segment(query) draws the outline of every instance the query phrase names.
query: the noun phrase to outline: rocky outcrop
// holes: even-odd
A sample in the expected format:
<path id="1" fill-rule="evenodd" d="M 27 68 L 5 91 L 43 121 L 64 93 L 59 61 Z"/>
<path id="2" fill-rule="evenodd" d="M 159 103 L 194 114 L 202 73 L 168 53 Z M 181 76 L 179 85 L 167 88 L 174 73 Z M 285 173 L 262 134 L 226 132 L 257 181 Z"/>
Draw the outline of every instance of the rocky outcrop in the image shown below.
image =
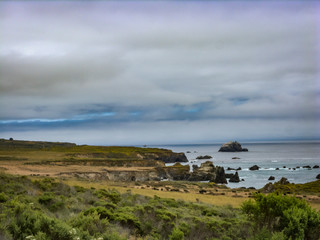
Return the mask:
<path id="1" fill-rule="evenodd" d="M 270 182 L 263 187 L 262 190 L 265 193 L 271 193 L 275 191 L 278 186 L 279 188 L 279 185 L 286 185 L 290 183 L 287 179 L 288 178 L 282 177 L 278 182 L 272 183 Z"/>
<path id="2" fill-rule="evenodd" d="M 255 170 L 259 170 L 261 168 L 259 166 L 255 165 L 254 165 L 248 169 L 254 171 Z"/>
<path id="3" fill-rule="evenodd" d="M 271 181 L 276 179 L 275 178 L 274 176 L 273 176 L 271 176 L 267 179 Z"/>
<path id="4" fill-rule="evenodd" d="M 240 182 L 240 179 L 237 171 L 230 179 L 229 182 L 235 182 L 236 183 Z"/>
<path id="5" fill-rule="evenodd" d="M 274 185 L 270 182 L 266 184 L 262 189 L 263 192 L 266 193 L 271 193 L 275 191 L 275 189 Z"/>
<path id="6" fill-rule="evenodd" d="M 214 166 L 212 162 L 208 161 L 199 166 L 193 165 L 193 172 L 190 172 L 190 168 L 189 165 L 182 165 L 181 163 L 177 163 L 172 166 L 163 166 L 143 168 L 108 168 L 102 169 L 98 172 L 63 172 L 58 175 L 69 176 L 96 181 L 99 180 L 122 181 L 124 182 L 137 181 L 160 181 L 164 179 L 172 180 L 189 181 L 208 181 L 212 182 L 225 184 L 227 183 L 226 178 L 225 172 L 223 167 Z"/>
<path id="7" fill-rule="evenodd" d="M 188 160 L 184 153 L 177 153 L 171 152 L 168 154 L 154 154 L 153 158 L 154 160 L 158 160 L 162 161 L 166 163 L 186 162 L 188 162 Z"/>
<path id="8" fill-rule="evenodd" d="M 319 173 L 316 177 L 316 179 L 320 179 L 320 175 Z"/>
<path id="9" fill-rule="evenodd" d="M 281 185 L 286 185 L 290 183 L 287 178 L 283 177 L 276 183 L 279 183 Z"/>
<path id="10" fill-rule="evenodd" d="M 225 176 L 228 180 L 229 179 L 235 174 L 231 173 L 226 173 Z"/>
<path id="11" fill-rule="evenodd" d="M 202 163 L 200 167 L 193 165 L 194 171 L 190 173 L 190 169 L 189 165 L 183 165 L 177 162 L 175 165 L 166 167 L 160 167 L 144 169 L 133 169 L 128 168 L 127 170 L 121 169 L 112 168 L 104 169 L 100 172 L 65 172 L 58 174 L 64 176 L 69 176 L 86 179 L 93 180 L 100 180 L 121 181 L 125 182 L 136 181 L 159 181 L 165 179 L 171 180 L 190 181 L 206 181 L 227 184 L 225 172 L 223 167 L 214 166 L 212 162 L 206 161 L 208 162 Z"/>
<path id="12" fill-rule="evenodd" d="M 200 168 L 196 165 L 193 165 L 193 172 L 189 172 L 189 166 L 184 166 L 176 164 L 173 166 L 164 168 L 165 173 L 166 172 L 168 180 L 169 179 L 175 180 L 196 181 L 208 181 L 218 183 L 223 183 L 223 184 L 227 183 L 224 168 L 218 166 L 214 166 L 212 162 L 208 161 L 206 162 L 201 164 Z"/>
<path id="13" fill-rule="evenodd" d="M 242 148 L 241 144 L 235 141 L 231 141 L 229 142 L 224 144 L 220 147 L 219 152 L 243 152 L 241 151 L 245 152 L 249 150 L 246 148 Z"/>

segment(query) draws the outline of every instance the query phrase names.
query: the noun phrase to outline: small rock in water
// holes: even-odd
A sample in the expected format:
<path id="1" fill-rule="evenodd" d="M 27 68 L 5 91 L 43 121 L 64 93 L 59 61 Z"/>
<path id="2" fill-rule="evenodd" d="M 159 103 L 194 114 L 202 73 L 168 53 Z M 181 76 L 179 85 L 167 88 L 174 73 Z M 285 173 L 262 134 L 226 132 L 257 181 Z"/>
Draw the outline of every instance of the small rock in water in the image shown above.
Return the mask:
<path id="1" fill-rule="evenodd" d="M 304 168 L 311 168 L 311 166 L 307 165 L 305 166 L 302 167 Z"/>
<path id="2" fill-rule="evenodd" d="M 293 170 L 296 170 L 296 168 L 293 168 Z"/>
<path id="3" fill-rule="evenodd" d="M 256 165 L 253 166 L 248 169 L 251 170 L 253 171 L 254 170 L 259 170 L 260 167 Z"/>
<path id="4" fill-rule="evenodd" d="M 279 170 L 279 168 L 274 169 L 277 170 Z"/>
<path id="5" fill-rule="evenodd" d="M 319 168 L 319 165 L 316 165 L 312 168 Z"/>
<path id="6" fill-rule="evenodd" d="M 320 175 L 319 173 L 316 177 L 316 179 L 320 179 Z"/>
<path id="7" fill-rule="evenodd" d="M 295 167 L 298 169 L 301 167 L 299 166 Z"/>
<path id="8" fill-rule="evenodd" d="M 286 166 L 283 166 L 283 168 L 286 168 Z"/>
<path id="9" fill-rule="evenodd" d="M 241 159 L 238 157 L 232 157 L 232 159 Z"/>
<path id="10" fill-rule="evenodd" d="M 275 180 L 275 177 L 274 176 L 270 176 L 268 180 Z"/>
<path id="11" fill-rule="evenodd" d="M 205 159 L 211 159 L 212 157 L 213 156 L 206 155 L 204 156 L 199 156 L 195 159 L 200 159 L 198 160 Z"/>

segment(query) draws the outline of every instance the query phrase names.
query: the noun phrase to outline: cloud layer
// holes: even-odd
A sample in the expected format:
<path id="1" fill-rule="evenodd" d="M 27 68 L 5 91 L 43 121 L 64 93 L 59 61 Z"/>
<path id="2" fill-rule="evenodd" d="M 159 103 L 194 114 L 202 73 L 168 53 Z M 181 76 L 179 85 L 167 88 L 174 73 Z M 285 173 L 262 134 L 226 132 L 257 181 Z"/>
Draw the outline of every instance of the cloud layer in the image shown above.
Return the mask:
<path id="1" fill-rule="evenodd" d="M 1 2 L 0 23 L 1 38 L 0 53 L 0 74 L 1 78 L 0 97 L 0 131 L 4 137 L 48 139 L 100 144 L 181 143 L 222 141 L 230 139 L 319 139 L 319 75 L 319 18 L 319 5 L 315 2 L 302 3 L 296 2 L 258 2 L 144 2 L 36 2 Z"/>

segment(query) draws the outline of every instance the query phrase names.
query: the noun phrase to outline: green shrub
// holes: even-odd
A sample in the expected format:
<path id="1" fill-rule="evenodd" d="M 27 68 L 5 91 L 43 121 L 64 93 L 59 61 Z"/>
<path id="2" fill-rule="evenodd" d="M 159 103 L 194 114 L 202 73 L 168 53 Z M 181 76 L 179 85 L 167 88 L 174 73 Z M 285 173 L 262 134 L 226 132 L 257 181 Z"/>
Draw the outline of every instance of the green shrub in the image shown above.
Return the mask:
<path id="1" fill-rule="evenodd" d="M 119 193 L 115 190 L 110 190 L 100 189 L 96 191 L 95 190 L 95 195 L 99 198 L 106 198 L 108 199 L 115 204 L 117 204 L 121 201 L 121 197 L 120 193 Z"/>
<path id="2" fill-rule="evenodd" d="M 0 203 L 4 203 L 4 202 L 8 201 L 9 197 L 4 193 L 0 193 Z"/>
<path id="3" fill-rule="evenodd" d="M 176 228 L 174 228 L 170 236 L 169 237 L 170 240 L 184 240 L 184 234 L 180 229 Z"/>
<path id="4" fill-rule="evenodd" d="M 57 198 L 51 193 L 46 192 L 38 198 L 38 202 L 43 205 L 47 206 L 47 207 L 50 211 L 54 212 L 64 207 L 65 203 L 64 203 L 63 199 L 60 199 L 63 197 Z"/>
<path id="5" fill-rule="evenodd" d="M 77 192 L 81 192 L 82 193 L 88 190 L 83 187 L 79 186 L 74 186 L 74 188 L 76 191 Z"/>
<path id="6" fill-rule="evenodd" d="M 114 221 L 116 221 L 120 222 L 121 225 L 132 229 L 135 229 L 139 234 L 143 232 L 142 231 L 141 224 L 139 220 L 133 213 L 127 212 L 119 212 L 121 213 L 116 213 L 115 216 Z"/>
<path id="7" fill-rule="evenodd" d="M 170 222 L 175 220 L 177 217 L 177 215 L 167 210 L 163 209 L 156 209 L 155 211 L 156 215 L 159 220 L 166 221 Z"/>
<path id="8" fill-rule="evenodd" d="M 283 231 L 288 239 L 318 239 L 320 236 L 320 213 L 311 208 L 306 202 L 295 197 L 284 196 L 280 196 L 273 194 L 268 195 L 256 194 L 254 197 L 255 202 L 250 200 L 243 203 L 242 207 L 242 211 L 248 215 L 249 219 L 255 223 L 256 234 L 264 227 L 270 232 L 278 231 L 279 232 Z"/>
<path id="9" fill-rule="evenodd" d="M 88 209 L 85 212 L 84 210 L 84 215 L 86 216 L 92 214 L 94 214 L 96 212 L 100 217 L 100 219 L 104 219 L 106 218 L 110 220 L 114 220 L 114 215 L 110 210 L 105 208 L 106 207 L 97 206 L 99 207 L 92 207 Z"/>
<path id="10" fill-rule="evenodd" d="M 38 201 L 40 204 L 47 205 L 53 202 L 53 201 L 55 197 L 52 193 L 45 192 L 44 194 L 39 197 Z"/>
<path id="11" fill-rule="evenodd" d="M 77 228 L 83 231 L 87 231 L 91 236 L 99 236 L 106 231 L 107 227 L 109 223 L 107 219 L 106 218 L 102 219 L 100 219 L 100 214 L 96 211 L 91 211 L 91 212 L 85 215 L 83 212 L 74 217 L 69 220 L 70 225 L 75 228 Z"/>

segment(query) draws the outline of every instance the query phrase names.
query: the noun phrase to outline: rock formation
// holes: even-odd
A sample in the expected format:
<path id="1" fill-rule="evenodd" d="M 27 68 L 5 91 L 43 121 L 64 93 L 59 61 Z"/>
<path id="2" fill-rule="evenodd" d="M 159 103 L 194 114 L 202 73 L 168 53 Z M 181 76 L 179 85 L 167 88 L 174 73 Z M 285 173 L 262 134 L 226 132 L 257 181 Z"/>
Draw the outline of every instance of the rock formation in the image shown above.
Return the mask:
<path id="1" fill-rule="evenodd" d="M 248 169 L 253 171 L 254 170 L 259 170 L 261 168 L 259 166 L 255 165 L 251 167 Z"/>
<path id="2" fill-rule="evenodd" d="M 169 154 L 153 154 L 153 156 L 151 156 L 151 159 L 158 160 L 162 161 L 166 163 L 184 162 L 188 162 L 188 160 L 184 153 L 179 153 L 171 152 L 171 150 Z"/>
<path id="3" fill-rule="evenodd" d="M 276 183 L 278 183 L 282 185 L 286 185 L 290 183 L 287 178 L 283 177 Z"/>
<path id="4" fill-rule="evenodd" d="M 240 179 L 237 171 L 230 179 L 229 182 L 236 182 L 236 183 L 240 182 Z"/>
<path id="5" fill-rule="evenodd" d="M 274 176 L 270 176 L 268 180 L 275 180 L 275 177 Z"/>
<path id="6" fill-rule="evenodd" d="M 224 144 L 220 147 L 219 152 L 237 152 L 248 151 L 248 149 L 246 148 L 242 148 L 241 144 L 235 141 L 231 141 L 229 142 Z"/>
<path id="7" fill-rule="evenodd" d="M 208 161 L 204 163 L 203 162 L 199 168 L 195 165 L 193 165 L 193 171 L 194 172 L 190 173 L 190 177 L 185 180 L 194 181 L 209 181 L 217 183 L 227 183 L 224 168 L 219 166 L 214 166 L 212 162 Z"/>
<path id="8" fill-rule="evenodd" d="M 316 177 L 316 179 L 320 179 L 320 175 L 319 173 Z"/>
<path id="9" fill-rule="evenodd" d="M 206 155 L 204 156 L 199 156 L 195 159 L 203 160 L 201 159 L 211 159 L 212 157 L 213 156 Z"/>
<path id="10" fill-rule="evenodd" d="M 195 165 L 193 167 L 194 171 L 190 173 L 190 169 L 189 165 L 184 165 L 177 163 L 172 166 L 151 168 L 147 170 L 136 170 L 130 169 L 126 170 L 106 169 L 102 172 L 96 173 L 89 172 L 75 173 L 64 173 L 61 175 L 72 175 L 81 178 L 94 179 L 98 180 L 102 179 L 114 181 L 159 181 L 163 179 L 173 180 L 188 181 L 208 181 L 218 183 L 226 184 L 227 182 L 225 172 L 223 167 L 214 166 L 212 162 L 207 161 L 199 167 Z"/>

